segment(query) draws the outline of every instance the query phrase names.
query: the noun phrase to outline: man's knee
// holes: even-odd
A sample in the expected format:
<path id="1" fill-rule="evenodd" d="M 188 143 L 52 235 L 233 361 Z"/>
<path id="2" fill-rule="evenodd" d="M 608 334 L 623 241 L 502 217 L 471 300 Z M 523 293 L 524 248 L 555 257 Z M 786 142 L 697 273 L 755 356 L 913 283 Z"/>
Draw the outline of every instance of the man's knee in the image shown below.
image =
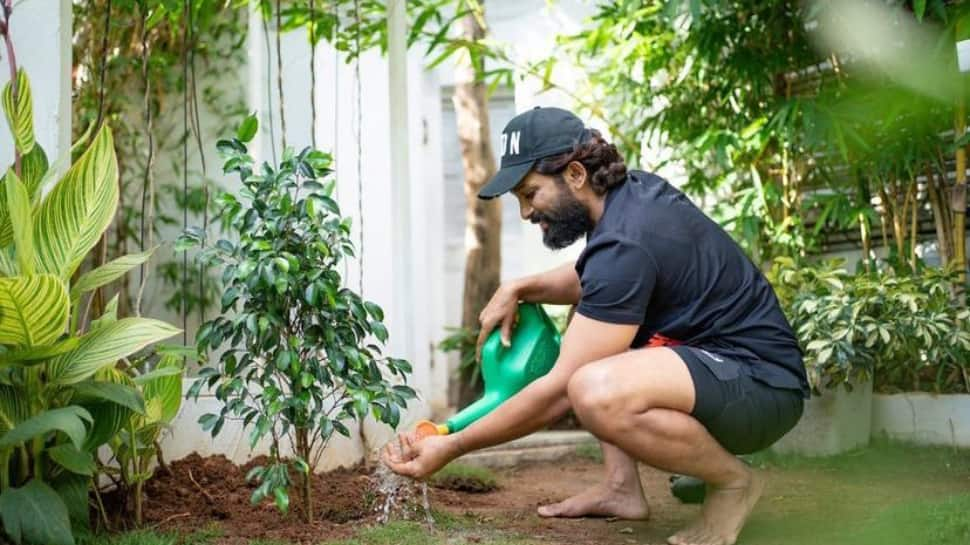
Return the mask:
<path id="1" fill-rule="evenodd" d="M 611 366 L 591 364 L 577 370 L 568 383 L 567 392 L 573 409 L 577 416 L 590 430 L 604 432 L 606 427 L 616 430 L 626 427 L 639 410 L 635 405 L 639 405 L 641 400 L 630 400 L 629 390 L 623 387 L 622 377 L 618 377 Z"/>

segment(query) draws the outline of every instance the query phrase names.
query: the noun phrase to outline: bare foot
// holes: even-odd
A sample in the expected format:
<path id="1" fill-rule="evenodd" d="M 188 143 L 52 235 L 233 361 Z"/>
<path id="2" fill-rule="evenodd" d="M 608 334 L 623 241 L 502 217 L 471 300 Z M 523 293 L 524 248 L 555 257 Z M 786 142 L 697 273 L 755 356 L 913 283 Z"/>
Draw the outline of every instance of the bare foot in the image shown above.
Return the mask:
<path id="1" fill-rule="evenodd" d="M 538 507 L 538 514 L 543 517 L 561 517 L 565 518 L 588 517 L 617 517 L 621 519 L 638 520 L 646 520 L 649 516 L 649 507 L 638 482 L 636 485 L 620 486 L 600 485 L 555 504 L 546 505 Z"/>
<path id="2" fill-rule="evenodd" d="M 709 487 L 700 519 L 689 527 L 669 537 L 667 541 L 671 545 L 734 545 L 738 536 L 753 508 L 763 491 L 764 485 L 763 479 L 752 471 L 743 480 L 720 487 Z"/>

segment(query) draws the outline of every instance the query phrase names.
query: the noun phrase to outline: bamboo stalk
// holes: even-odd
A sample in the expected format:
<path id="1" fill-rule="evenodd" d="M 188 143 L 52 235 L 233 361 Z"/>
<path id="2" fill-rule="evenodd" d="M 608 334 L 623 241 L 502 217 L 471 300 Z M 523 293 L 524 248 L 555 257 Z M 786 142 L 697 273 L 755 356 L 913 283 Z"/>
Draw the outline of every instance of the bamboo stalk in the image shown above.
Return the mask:
<path id="1" fill-rule="evenodd" d="M 949 236 L 945 216 L 946 210 L 942 204 L 942 200 L 936 186 L 936 178 L 930 165 L 928 163 L 925 168 L 927 181 L 927 192 L 932 209 L 937 237 L 938 250 L 941 262 L 944 266 L 948 264 L 950 259 Z"/>
<path id="2" fill-rule="evenodd" d="M 950 205 L 953 216 L 953 239 L 954 245 L 953 264 L 958 273 L 958 293 L 962 294 L 965 288 L 966 280 L 966 206 L 966 196 L 967 178 L 966 174 L 967 162 L 966 150 L 964 146 L 959 146 L 955 152 L 956 164 L 956 182 L 951 193 Z M 961 138 L 966 130 L 966 109 L 962 98 L 957 101 L 955 128 L 955 138 Z"/>

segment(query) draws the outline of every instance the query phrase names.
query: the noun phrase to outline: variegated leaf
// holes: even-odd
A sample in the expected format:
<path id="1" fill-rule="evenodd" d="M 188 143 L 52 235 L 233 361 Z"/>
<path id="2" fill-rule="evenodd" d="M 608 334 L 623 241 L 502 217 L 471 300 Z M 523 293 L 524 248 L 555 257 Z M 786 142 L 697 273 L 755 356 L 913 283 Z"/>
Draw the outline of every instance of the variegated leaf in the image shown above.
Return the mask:
<path id="1" fill-rule="evenodd" d="M 29 348 L 51 344 L 64 332 L 69 314 L 69 304 L 68 295 L 63 282 L 55 275 L 43 274 L 39 275 L 0 278 L 0 344 Z"/>
<path id="2" fill-rule="evenodd" d="M 31 206 L 27 189 L 12 168 L 5 177 L 6 200 L 13 232 L 14 246 L 20 274 L 26 276 L 34 275 L 34 253 Z"/>
<path id="3" fill-rule="evenodd" d="M 104 126 L 98 133 L 91 145 L 41 203 L 35 215 L 34 233 L 39 271 L 58 275 L 66 279 L 70 277 L 89 251 L 96 243 L 113 218 L 119 200 L 117 160 L 110 130 Z"/>
<path id="4" fill-rule="evenodd" d="M 71 300 L 76 300 L 84 293 L 101 287 L 121 277 L 133 268 L 148 261 L 157 246 L 142 253 L 126 255 L 115 259 L 101 266 L 82 275 L 71 289 Z"/>
<path id="5" fill-rule="evenodd" d="M 17 74 L 17 89 L 16 100 L 13 95 L 13 81 L 8 82 L 3 91 L 2 101 L 7 120 L 14 138 L 15 147 L 22 155 L 31 151 L 34 145 L 34 139 L 31 92 L 29 82 L 25 71 L 22 67 Z"/>
<path id="6" fill-rule="evenodd" d="M 51 382 L 62 385 L 73 384 L 89 378 L 102 367 L 112 364 L 121 358 L 128 356 L 153 343 L 178 334 L 180 330 L 161 321 L 142 318 L 125 318 L 99 328 L 84 335 L 81 339 L 77 348 L 48 362 L 48 378 Z"/>

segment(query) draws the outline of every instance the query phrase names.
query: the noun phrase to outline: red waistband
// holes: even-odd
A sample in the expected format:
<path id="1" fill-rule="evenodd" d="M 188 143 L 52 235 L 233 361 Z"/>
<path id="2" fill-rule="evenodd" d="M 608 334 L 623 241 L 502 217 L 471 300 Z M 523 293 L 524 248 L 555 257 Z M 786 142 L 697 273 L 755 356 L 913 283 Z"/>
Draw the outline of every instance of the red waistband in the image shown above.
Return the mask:
<path id="1" fill-rule="evenodd" d="M 658 333 L 656 333 L 645 343 L 639 347 L 641 348 L 671 346 L 675 346 L 683 344 L 682 342 L 675 339 L 670 338 Z"/>

